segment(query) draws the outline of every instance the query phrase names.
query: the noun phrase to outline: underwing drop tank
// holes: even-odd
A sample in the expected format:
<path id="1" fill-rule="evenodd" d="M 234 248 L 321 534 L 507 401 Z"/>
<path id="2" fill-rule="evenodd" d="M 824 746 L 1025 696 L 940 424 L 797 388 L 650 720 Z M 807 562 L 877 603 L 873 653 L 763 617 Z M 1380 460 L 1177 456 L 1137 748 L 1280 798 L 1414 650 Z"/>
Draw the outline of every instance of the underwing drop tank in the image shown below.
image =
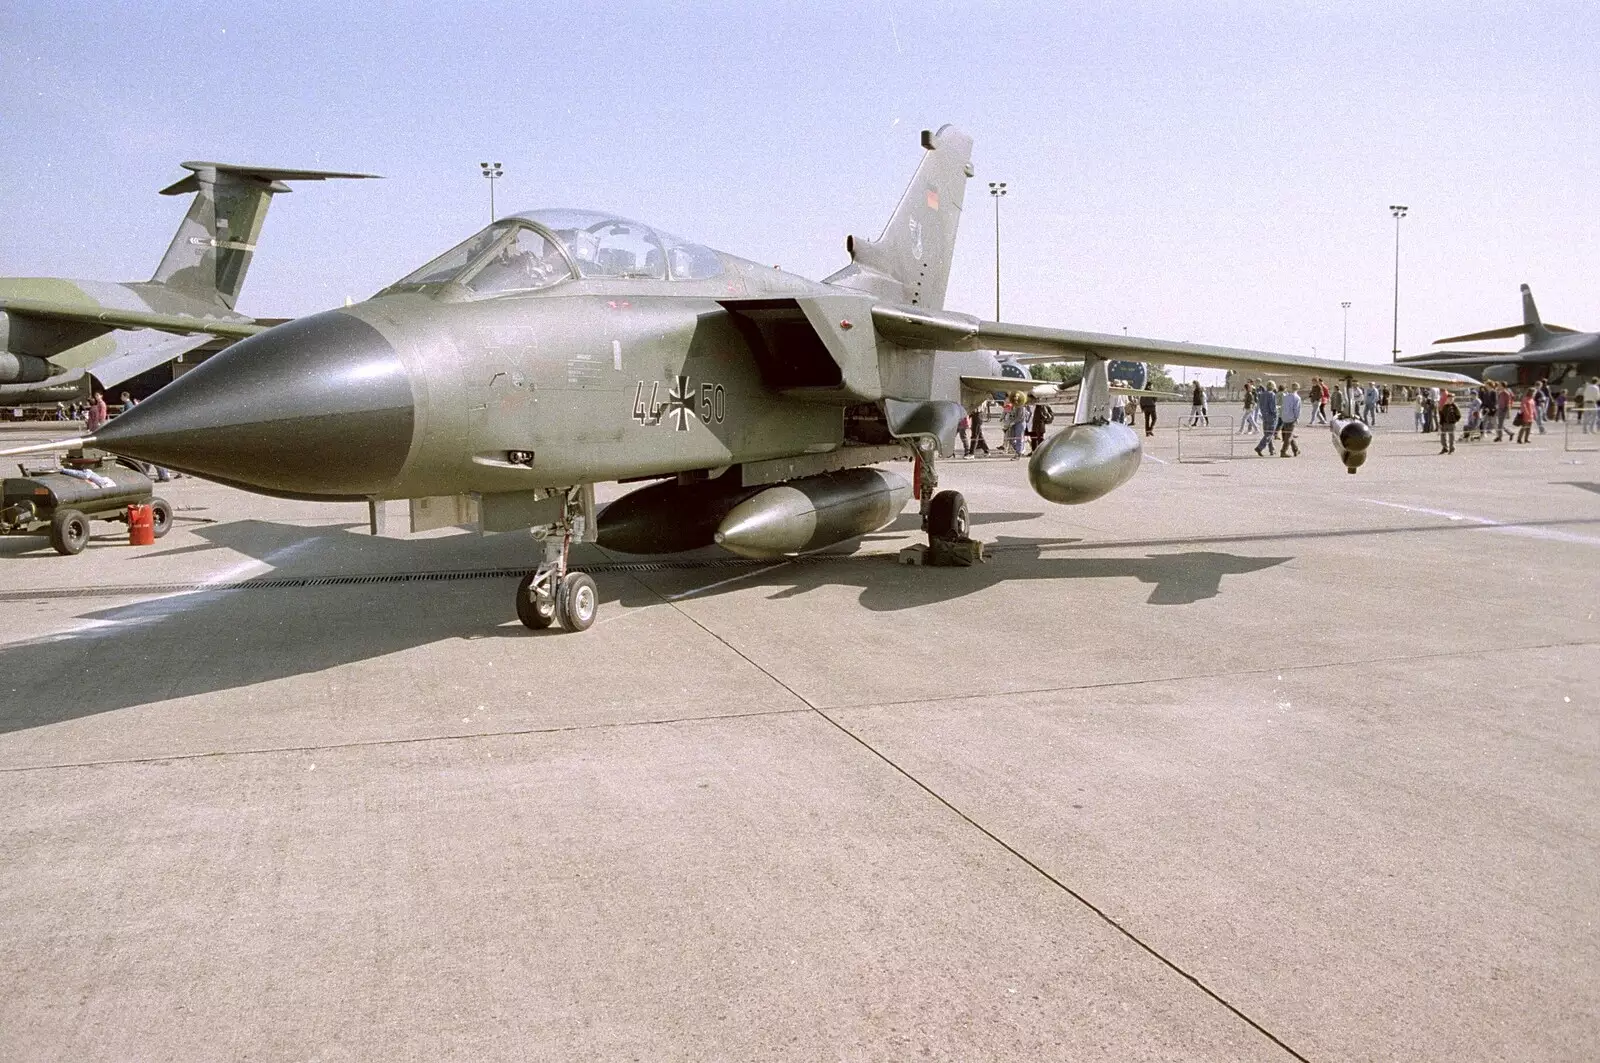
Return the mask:
<path id="1" fill-rule="evenodd" d="M 686 552 L 714 545 L 718 527 L 733 508 L 762 489 L 740 485 L 737 475 L 682 485 L 670 480 L 632 491 L 607 505 L 596 519 L 598 542 L 604 548 L 631 554 L 653 555 Z"/>
<path id="2" fill-rule="evenodd" d="M 718 525 L 714 541 L 735 554 L 754 559 L 773 559 L 822 548 L 876 531 L 895 519 L 912 497 L 911 484 L 900 475 L 868 467 L 799 479 L 767 488 L 737 504 Z"/>
<path id="3" fill-rule="evenodd" d="M 1046 500 L 1060 504 L 1081 504 L 1103 496 L 1131 478 L 1141 463 L 1142 441 L 1137 431 L 1127 425 L 1118 423 L 1087 423 L 1068 426 L 1044 443 L 1031 457 L 1028 468 L 1029 480 L 1035 491 Z"/>

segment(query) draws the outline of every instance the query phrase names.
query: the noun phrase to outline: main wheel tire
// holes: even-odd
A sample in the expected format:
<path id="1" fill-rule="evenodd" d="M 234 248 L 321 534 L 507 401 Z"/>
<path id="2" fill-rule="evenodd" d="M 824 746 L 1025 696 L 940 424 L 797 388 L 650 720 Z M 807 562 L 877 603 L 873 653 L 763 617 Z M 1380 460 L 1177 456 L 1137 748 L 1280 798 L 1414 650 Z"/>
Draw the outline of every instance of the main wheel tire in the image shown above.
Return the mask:
<path id="1" fill-rule="evenodd" d="M 597 614 L 599 601 L 597 588 L 591 577 L 581 572 L 570 572 L 563 581 L 557 596 L 557 614 L 562 625 L 566 630 L 575 632 L 587 630 L 593 624 Z"/>
<path id="2" fill-rule="evenodd" d="M 68 508 L 56 511 L 52 519 L 50 529 L 50 541 L 55 550 L 62 555 L 76 555 L 83 550 L 89 538 L 90 530 L 89 519 L 80 511 Z"/>
<path id="3" fill-rule="evenodd" d="M 531 573 L 522 579 L 517 588 L 516 603 L 518 618 L 524 626 L 532 630 L 543 630 L 549 628 L 555 619 L 556 604 L 549 599 L 537 598 L 529 592 L 535 575 Z"/>
<path id="4" fill-rule="evenodd" d="M 959 491 L 940 491 L 931 499 L 928 512 L 927 530 L 929 537 L 935 539 L 955 540 L 966 539 L 970 526 L 967 504 L 963 496 Z"/>
<path id="5" fill-rule="evenodd" d="M 173 516 L 171 506 L 166 500 L 159 498 L 153 498 L 151 503 L 152 513 L 153 536 L 158 539 L 164 536 L 171 528 Z"/>

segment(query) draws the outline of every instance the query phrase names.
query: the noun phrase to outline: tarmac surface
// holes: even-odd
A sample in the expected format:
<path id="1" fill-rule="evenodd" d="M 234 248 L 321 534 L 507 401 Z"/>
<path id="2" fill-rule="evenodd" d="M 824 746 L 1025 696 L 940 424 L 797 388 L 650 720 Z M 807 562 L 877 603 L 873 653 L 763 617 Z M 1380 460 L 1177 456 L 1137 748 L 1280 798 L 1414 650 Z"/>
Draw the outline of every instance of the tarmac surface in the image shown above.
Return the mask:
<path id="1" fill-rule="evenodd" d="M 177 508 L 176 528 L 153 547 L 129 548 L 123 526 L 103 524 L 82 556 L 57 557 L 42 538 L 0 540 L 0 1060 L 1593 1060 L 1600 1046 L 1600 436 L 1468 445 L 1442 457 L 1433 438 L 1385 430 L 1359 476 L 1346 475 L 1321 431 L 1306 431 L 1301 459 L 1225 458 L 1225 434 L 1185 436 L 1183 462 L 1164 424 L 1130 485 L 1087 507 L 1057 508 L 1030 493 L 1021 462 L 943 462 L 942 485 L 964 491 L 993 559 L 969 570 L 900 567 L 893 554 L 917 538 L 914 512 L 865 540 L 791 563 L 748 564 L 717 553 L 647 560 L 582 550 L 605 602 L 586 634 L 526 632 L 513 617 L 513 581 L 535 558 L 527 535 L 371 538 L 362 506 L 284 503 L 185 478 L 161 489 Z"/>

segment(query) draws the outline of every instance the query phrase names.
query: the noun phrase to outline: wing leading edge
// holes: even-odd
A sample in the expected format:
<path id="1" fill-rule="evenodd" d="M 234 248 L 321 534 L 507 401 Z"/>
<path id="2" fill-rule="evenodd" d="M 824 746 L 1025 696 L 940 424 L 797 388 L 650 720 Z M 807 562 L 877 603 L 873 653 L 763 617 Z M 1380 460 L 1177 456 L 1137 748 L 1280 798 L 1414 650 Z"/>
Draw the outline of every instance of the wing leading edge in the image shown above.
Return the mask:
<path id="1" fill-rule="evenodd" d="M 1294 372 L 1410 386 L 1471 385 L 1477 381 L 1456 373 L 1328 360 L 1207 345 L 987 321 L 968 315 L 878 303 L 872 310 L 875 329 L 886 339 L 906 347 L 955 351 L 1000 350 L 1019 354 L 1018 362 L 1081 361 L 1089 356 L 1278 375 Z"/>

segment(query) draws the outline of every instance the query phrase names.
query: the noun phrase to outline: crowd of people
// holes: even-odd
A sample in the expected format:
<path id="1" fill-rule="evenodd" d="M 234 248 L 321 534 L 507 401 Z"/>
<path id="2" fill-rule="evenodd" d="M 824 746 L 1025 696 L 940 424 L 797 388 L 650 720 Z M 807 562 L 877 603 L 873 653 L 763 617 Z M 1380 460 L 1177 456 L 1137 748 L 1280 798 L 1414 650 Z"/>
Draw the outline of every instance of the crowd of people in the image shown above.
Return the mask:
<path id="1" fill-rule="evenodd" d="M 1461 438 L 1468 440 L 1483 440 L 1491 428 L 1495 431 L 1494 441 L 1530 442 L 1535 429 L 1540 435 L 1546 433 L 1548 423 L 1569 421 L 1569 410 L 1584 434 L 1600 432 L 1600 377 L 1591 377 L 1577 392 L 1570 403 L 1565 389 L 1551 389 L 1547 381 L 1541 379 L 1531 386 L 1516 390 L 1500 382 L 1487 382 L 1471 392 Z M 1426 431 L 1436 419 L 1443 431 L 1442 402 L 1449 397 L 1422 388 L 1416 397 L 1418 431 Z"/>
<path id="2" fill-rule="evenodd" d="M 1469 393 L 1466 411 L 1451 392 L 1437 388 L 1401 389 L 1414 405 L 1416 431 L 1440 436 L 1441 454 L 1454 454 L 1459 429 L 1461 441 L 1482 441 L 1492 429 L 1495 441 L 1529 442 L 1534 432 L 1545 433 L 1549 422 L 1578 421 L 1582 432 L 1600 434 L 1600 377 L 1591 377 L 1570 400 L 1564 389 L 1551 389 L 1545 379 L 1518 390 L 1498 382 L 1487 382 Z M 1320 377 L 1313 377 L 1303 397 L 1300 383 L 1250 379 L 1244 383 L 1240 433 L 1261 436 L 1254 449 L 1257 456 L 1300 456 L 1296 430 L 1300 424 L 1328 424 L 1333 417 L 1355 417 L 1374 427 L 1378 414 L 1387 411 L 1396 393 L 1372 382 L 1349 389 L 1332 387 Z M 1002 451 L 1016 460 L 1040 447 L 1055 416 L 1049 405 L 1018 391 L 999 403 L 987 402 L 963 417 L 958 430 L 965 458 L 992 453 L 983 433 L 984 421 L 997 419 L 1002 429 Z M 1112 396 L 1111 420 L 1134 426 L 1137 412 L 1142 413 L 1144 435 L 1154 436 L 1158 409 L 1154 394 Z M 1210 426 L 1209 396 L 1198 381 L 1191 386 L 1188 427 Z"/>
<path id="3" fill-rule="evenodd" d="M 1579 389 L 1571 404 L 1564 389 L 1552 390 L 1545 379 L 1518 390 L 1499 382 L 1486 382 L 1470 393 L 1470 403 L 1465 414 L 1451 392 L 1437 388 L 1414 388 L 1415 426 L 1419 433 L 1439 433 L 1442 454 L 1454 454 L 1458 424 L 1463 440 L 1483 440 L 1492 427 L 1495 441 L 1530 442 L 1533 432 L 1545 433 L 1547 422 L 1567 420 L 1569 406 L 1584 433 L 1600 433 L 1600 377 L 1593 377 Z M 1258 455 L 1273 455 L 1275 438 L 1281 436 L 1282 456 L 1299 453 L 1292 432 L 1303 410 L 1309 408 L 1308 423 L 1327 423 L 1330 417 L 1353 416 L 1373 426 L 1378 413 L 1387 411 L 1392 397 L 1391 389 L 1369 382 L 1363 387 L 1333 389 L 1315 377 L 1303 405 L 1298 384 L 1248 380 L 1243 391 L 1244 414 L 1238 431 L 1249 434 L 1262 433 L 1255 450 Z"/>
<path id="4" fill-rule="evenodd" d="M 1022 392 L 1018 392 L 1008 396 L 1000 405 L 998 416 L 1002 434 L 1002 449 L 1015 460 L 1039 448 L 1055 415 L 1050 405 Z M 995 403 L 987 402 L 964 414 L 958 425 L 958 434 L 964 457 L 970 459 L 981 453 L 987 456 L 992 452 L 982 431 L 985 419 L 996 415 L 989 410 Z M 1024 439 L 1030 443 L 1030 450 L 1024 451 Z"/>

